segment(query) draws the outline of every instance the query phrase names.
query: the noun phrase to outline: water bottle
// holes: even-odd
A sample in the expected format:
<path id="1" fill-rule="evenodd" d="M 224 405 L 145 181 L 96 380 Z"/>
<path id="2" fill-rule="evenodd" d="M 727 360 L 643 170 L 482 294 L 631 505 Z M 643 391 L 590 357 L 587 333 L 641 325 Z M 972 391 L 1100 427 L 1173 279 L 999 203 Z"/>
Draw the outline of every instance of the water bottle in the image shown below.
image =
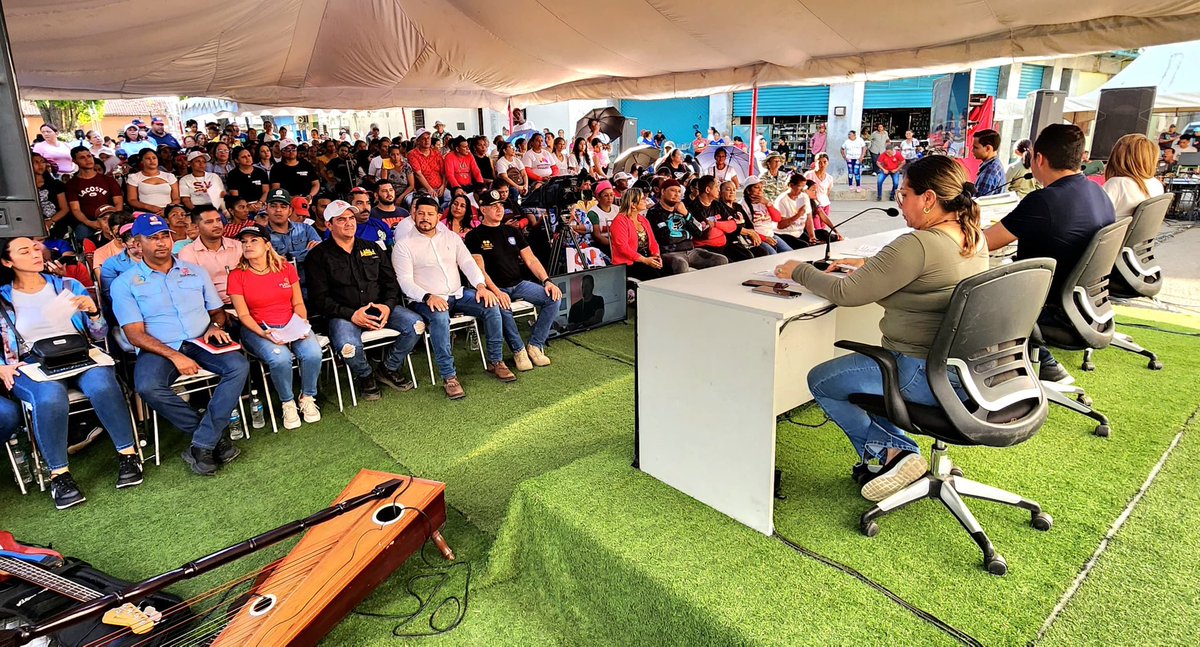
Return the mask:
<path id="1" fill-rule="evenodd" d="M 251 389 L 251 403 L 250 405 L 252 420 L 251 424 L 254 429 L 263 429 L 266 425 L 263 402 L 258 396 L 257 389 Z"/>
<path id="2" fill-rule="evenodd" d="M 12 453 L 16 468 L 16 477 L 23 483 L 27 485 L 31 484 L 33 480 L 33 473 L 28 456 L 20 446 L 18 438 L 14 437 L 8 441 Z"/>
<path id="3" fill-rule="evenodd" d="M 231 414 L 229 426 L 230 438 L 232 440 L 239 440 L 244 438 L 244 431 L 238 409 L 236 407 Z"/>
<path id="4" fill-rule="evenodd" d="M 480 340 L 478 335 L 475 329 L 471 328 L 468 332 L 468 341 L 469 347 L 471 351 L 478 351 L 480 348 Z"/>

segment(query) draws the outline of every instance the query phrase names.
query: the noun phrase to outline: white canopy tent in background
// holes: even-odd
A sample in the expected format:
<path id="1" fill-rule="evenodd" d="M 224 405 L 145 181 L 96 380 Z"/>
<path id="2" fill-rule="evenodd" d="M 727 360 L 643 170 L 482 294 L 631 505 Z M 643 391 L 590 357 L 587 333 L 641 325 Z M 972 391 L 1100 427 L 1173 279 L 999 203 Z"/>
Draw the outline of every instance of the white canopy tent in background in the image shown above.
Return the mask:
<path id="1" fill-rule="evenodd" d="M 1182 43 L 1147 48 L 1123 70 L 1097 89 L 1084 95 L 1066 99 L 1063 112 L 1085 112 L 1097 110 L 1101 91 L 1107 89 L 1155 86 L 1157 91 L 1154 106 L 1154 112 L 1200 111 L 1200 41 Z"/>
<path id="2" fill-rule="evenodd" d="M 209 0 L 200 3 L 161 0 L 5 0 L 4 5 L 20 88 L 26 98 L 104 98 L 167 95 L 222 97 L 249 104 L 319 108 L 372 109 L 401 106 L 494 108 L 577 99 L 691 97 L 759 86 L 888 78 L 958 69 L 969 63 L 987 64 L 1184 41 L 1200 33 L 1200 0 L 1090 0 L 1086 2 L 959 0 L 855 4 L 825 0 L 762 0 L 750 2 L 699 2 L 695 0 L 624 0 L 543 2 L 539 0 Z"/>

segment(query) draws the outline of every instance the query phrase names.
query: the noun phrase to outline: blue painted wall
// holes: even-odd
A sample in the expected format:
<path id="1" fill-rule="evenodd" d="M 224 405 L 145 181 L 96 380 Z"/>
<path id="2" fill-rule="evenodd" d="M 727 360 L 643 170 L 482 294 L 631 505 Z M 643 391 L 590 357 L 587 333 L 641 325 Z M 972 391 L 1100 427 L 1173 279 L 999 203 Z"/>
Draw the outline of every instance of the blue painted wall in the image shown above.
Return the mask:
<path id="1" fill-rule="evenodd" d="M 760 88 L 759 93 L 758 117 L 788 116 L 822 116 L 828 113 L 830 86 L 803 86 L 801 87 L 782 87 Z M 733 114 L 737 117 L 750 117 L 752 112 L 752 91 L 734 92 L 733 101 Z"/>
<path id="2" fill-rule="evenodd" d="M 650 130 L 652 135 L 659 130 L 663 131 L 669 141 L 674 141 L 681 147 L 685 147 L 693 141 L 696 127 L 703 132 L 707 132 L 709 125 L 709 101 L 708 97 L 656 100 L 621 100 L 621 111 L 626 117 L 638 119 L 638 130 Z"/>

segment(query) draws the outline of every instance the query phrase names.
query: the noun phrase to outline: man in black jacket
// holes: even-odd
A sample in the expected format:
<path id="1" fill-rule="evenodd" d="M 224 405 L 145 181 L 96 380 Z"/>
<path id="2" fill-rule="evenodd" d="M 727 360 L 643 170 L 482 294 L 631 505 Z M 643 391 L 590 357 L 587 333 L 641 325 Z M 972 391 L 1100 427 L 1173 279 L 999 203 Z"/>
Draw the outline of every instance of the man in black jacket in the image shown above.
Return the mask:
<path id="1" fill-rule="evenodd" d="M 354 206 L 337 199 L 328 205 L 323 214 L 331 236 L 311 250 L 304 263 L 309 282 L 308 303 L 313 313 L 327 317 L 330 340 L 358 381 L 358 389 L 364 400 L 378 400 L 381 396 L 376 378 L 401 391 L 411 390 L 415 385 L 402 371 L 406 360 L 425 329 L 424 321 L 415 313 L 399 305 L 400 293 L 390 259 L 378 246 L 355 236 L 357 225 Z M 373 371 L 363 351 L 362 333 L 384 329 L 399 332 L 383 362 Z"/>
<path id="2" fill-rule="evenodd" d="M 663 262 L 670 267 L 671 275 L 698 269 L 728 264 L 729 259 L 721 254 L 702 249 L 695 248 L 693 238 L 703 238 L 707 236 L 705 229 L 690 213 L 682 201 L 683 191 L 682 186 L 677 180 L 669 179 L 661 183 L 661 200 L 647 212 L 647 218 L 653 228 L 653 232 L 660 246 Z"/>

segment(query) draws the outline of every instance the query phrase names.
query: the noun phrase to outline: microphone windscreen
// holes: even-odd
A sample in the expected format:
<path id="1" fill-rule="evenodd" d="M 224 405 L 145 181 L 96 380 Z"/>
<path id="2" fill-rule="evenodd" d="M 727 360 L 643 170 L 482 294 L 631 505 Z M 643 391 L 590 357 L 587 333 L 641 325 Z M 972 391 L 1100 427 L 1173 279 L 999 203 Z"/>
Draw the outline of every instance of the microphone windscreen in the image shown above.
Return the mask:
<path id="1" fill-rule="evenodd" d="M 890 207 L 885 209 L 886 214 L 890 217 L 896 217 L 900 215 L 900 211 L 894 207 Z"/>
<path id="2" fill-rule="evenodd" d="M 1024 174 L 1023 179 L 1028 180 L 1033 179 L 1033 174 L 1031 173 L 1028 173 Z"/>

